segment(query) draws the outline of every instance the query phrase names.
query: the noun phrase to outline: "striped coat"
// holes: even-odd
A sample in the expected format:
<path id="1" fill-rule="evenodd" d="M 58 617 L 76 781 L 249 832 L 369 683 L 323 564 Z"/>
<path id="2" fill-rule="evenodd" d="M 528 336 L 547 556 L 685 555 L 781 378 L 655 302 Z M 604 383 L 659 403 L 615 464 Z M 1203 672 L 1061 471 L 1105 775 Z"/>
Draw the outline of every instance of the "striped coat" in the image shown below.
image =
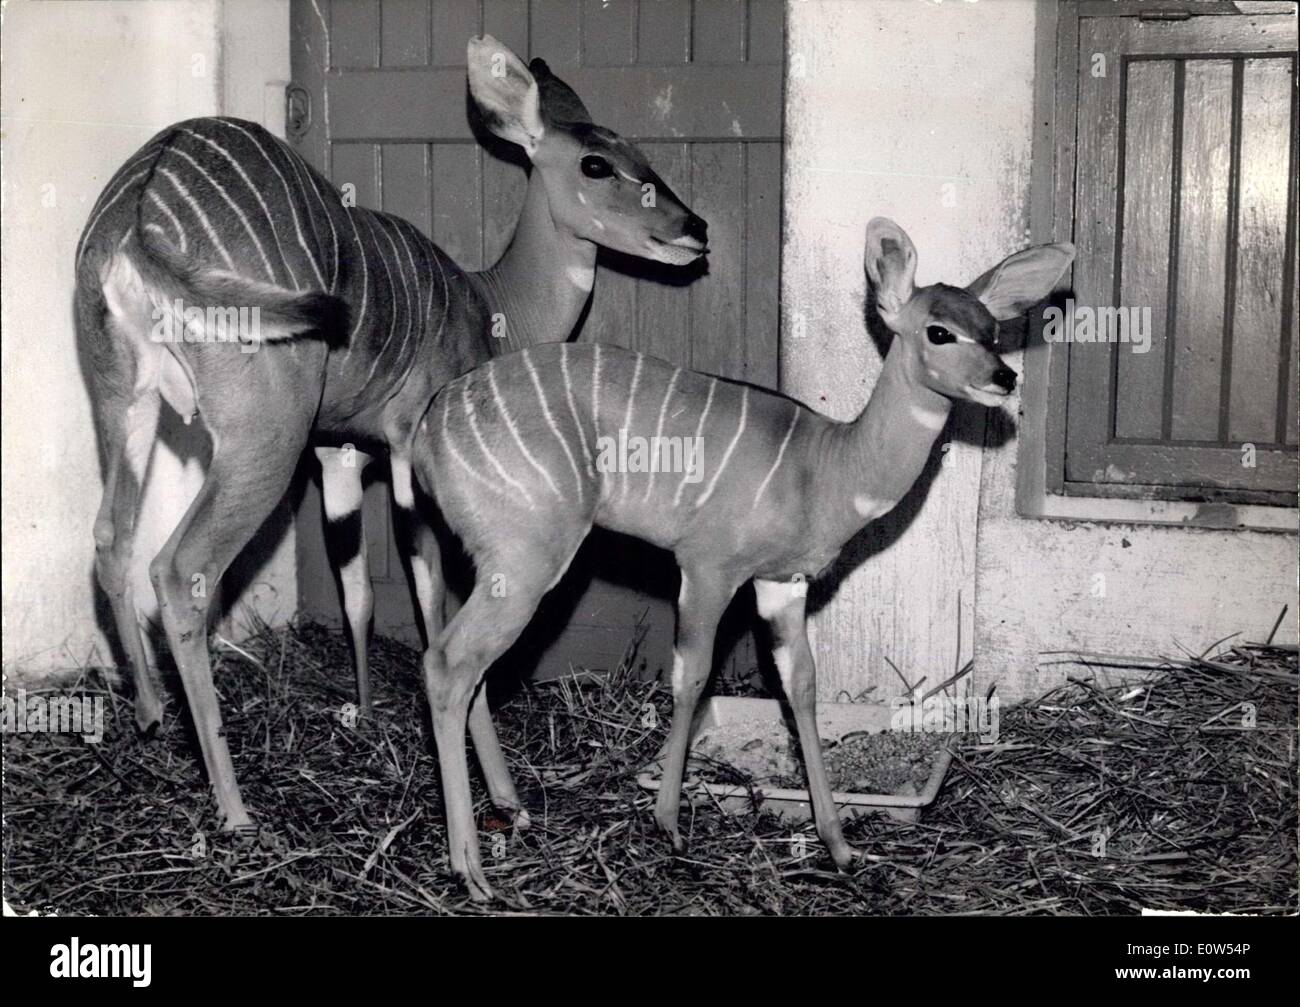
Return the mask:
<path id="1" fill-rule="evenodd" d="M 263 289 L 332 295 L 346 306 L 346 328 L 338 333 L 323 333 L 333 344 L 327 360 L 318 432 L 378 439 L 385 436 L 383 410 L 398 394 L 415 414 L 443 381 L 509 346 L 490 337 L 487 305 L 475 281 L 410 223 L 391 215 L 346 205 L 342 194 L 291 149 L 260 126 L 233 118 L 201 118 L 179 123 L 157 134 L 115 173 L 93 209 L 76 252 L 78 273 L 88 288 L 97 286 L 99 268 L 123 239 L 137 238 L 143 250 L 188 275 L 223 272 L 239 276 L 250 299 Z"/>
<path id="2" fill-rule="evenodd" d="M 783 545 L 795 536 L 780 534 L 788 524 L 792 533 L 807 517 L 791 509 L 823 450 L 828 433 L 839 426 L 785 396 L 750 385 L 697 373 L 661 360 L 603 344 L 541 345 L 492 361 L 451 382 L 437 395 L 414 443 L 415 468 L 434 487 L 449 524 L 471 548 L 507 548 L 496 529 L 509 526 L 521 540 L 536 523 L 537 537 L 549 537 L 562 549 L 594 524 L 675 550 L 703 535 L 725 553 L 743 550 L 740 543 L 771 543 L 771 559 L 780 566 Z M 822 565 L 833 556 L 833 551 L 812 561 Z"/>

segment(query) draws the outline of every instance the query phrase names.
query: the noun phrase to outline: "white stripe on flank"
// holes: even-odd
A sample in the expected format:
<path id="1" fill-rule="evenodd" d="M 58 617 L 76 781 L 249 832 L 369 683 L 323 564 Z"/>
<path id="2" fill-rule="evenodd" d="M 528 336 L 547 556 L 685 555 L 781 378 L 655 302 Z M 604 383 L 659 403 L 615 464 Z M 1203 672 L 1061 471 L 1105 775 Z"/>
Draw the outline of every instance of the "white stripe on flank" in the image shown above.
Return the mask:
<path id="1" fill-rule="evenodd" d="M 756 508 L 760 499 L 781 463 L 799 418 L 800 407 L 795 405 L 791 421 L 779 448 L 775 461 L 761 483 L 756 493 L 751 509 Z"/>
<path id="2" fill-rule="evenodd" d="M 712 403 L 718 382 L 716 378 L 711 378 L 705 405 L 698 422 L 695 437 L 695 443 L 699 443 L 702 436 L 704 425 Z M 673 506 L 676 507 L 680 504 L 690 473 L 686 472 L 683 476 L 674 497 Z"/>
<path id="3" fill-rule="evenodd" d="M 433 346 L 438 345 L 450 310 L 450 297 L 448 281 L 441 263 L 437 247 L 430 242 L 425 242 L 438 269 L 442 282 L 444 301 L 444 311 L 433 339 Z M 426 313 L 426 317 L 431 317 L 433 294 L 433 285 L 430 284 L 429 303 Z"/>
<path id="4" fill-rule="evenodd" d="M 579 435 L 588 475 L 594 477 L 594 470 L 591 455 L 583 427 L 578 414 L 572 390 L 567 360 L 567 348 L 569 343 L 561 343 L 561 368 L 565 386 L 566 397 L 570 411 Z"/>
<path id="5" fill-rule="evenodd" d="M 180 148 L 173 147 L 168 150 L 188 161 L 195 169 L 225 200 L 240 220 L 257 249 L 272 284 L 279 284 L 273 268 L 264 248 L 247 217 L 225 188 L 215 179 L 191 156 Z"/>
<path id="6" fill-rule="evenodd" d="M 225 158 L 248 187 L 264 213 L 282 263 L 287 271 L 295 290 L 302 290 L 291 264 L 286 257 L 275 227 L 273 216 L 260 191 L 239 162 L 223 147 L 215 141 L 186 128 L 183 132 L 207 144 Z"/>
<path id="7" fill-rule="evenodd" d="M 727 464 L 745 429 L 747 421 L 747 400 L 748 386 L 742 386 L 741 414 L 736 432 L 729 444 L 718 468 L 704 493 L 696 500 L 694 505 L 697 510 L 711 497 Z"/>
<path id="8" fill-rule="evenodd" d="M 665 422 L 667 408 L 677 381 L 681 373 L 681 367 L 676 367 L 670 379 L 667 390 L 660 409 L 654 439 L 651 443 L 651 466 L 646 489 L 642 499 L 644 503 L 649 500 L 654 483 L 654 478 L 658 471 L 657 460 L 660 456 L 659 447 Z"/>
<path id="9" fill-rule="evenodd" d="M 145 178 L 149 172 L 147 168 L 126 179 L 112 198 L 105 202 L 90 222 L 83 234 L 76 256 L 76 263 L 79 268 L 82 255 L 89 238 L 94 229 L 104 214 L 124 194 L 137 182 Z"/>
<path id="10" fill-rule="evenodd" d="M 415 311 L 411 305 L 410 292 L 406 277 L 396 245 L 392 240 L 389 230 L 389 221 L 385 216 L 376 214 L 375 218 L 380 225 L 380 229 L 393 252 L 395 265 L 403 288 L 404 301 L 408 314 L 408 322 L 407 329 L 402 342 L 398 349 L 395 361 L 400 363 L 402 353 L 410 337 Z M 394 328 L 396 321 L 396 307 L 394 304 Z"/>
<path id="11" fill-rule="evenodd" d="M 265 158 L 268 164 L 281 181 L 292 216 L 298 243 L 316 275 L 320 287 L 324 290 L 325 282 L 319 266 L 307 245 L 301 226 L 294 199 L 287 181 L 269 153 L 254 134 L 235 123 L 224 119 L 218 119 L 217 121 L 245 135 Z"/>
<path id="12" fill-rule="evenodd" d="M 475 415 L 474 406 L 469 397 L 469 380 L 462 383 L 462 399 L 467 420 L 475 440 L 489 462 L 503 480 L 521 494 L 530 510 L 534 507 L 532 498 L 523 485 L 511 477 L 490 450 L 479 429 Z"/>
<path id="13" fill-rule="evenodd" d="M 78 243 L 75 255 L 75 262 L 79 267 L 86 243 L 101 217 L 134 183 L 149 175 L 150 167 L 128 175 L 131 168 L 143 165 L 158 157 L 162 149 L 161 143 L 157 145 L 149 145 L 120 167 L 109 181 L 119 178 L 124 179 L 111 197 L 106 199 L 109 191 L 107 185 L 92 208 L 93 214 Z"/>
<path id="14" fill-rule="evenodd" d="M 407 334 L 399 351 L 399 360 L 413 329 L 417 325 L 418 311 L 421 302 L 420 291 L 420 271 L 417 267 L 409 244 L 403 232 L 403 223 L 400 219 L 396 219 L 394 225 L 397 235 L 401 241 L 411 267 L 411 277 L 414 284 L 414 294 Z"/>
<path id="15" fill-rule="evenodd" d="M 303 215 L 311 229 L 312 239 L 312 246 L 316 254 L 311 256 L 314 268 L 324 288 L 323 270 L 324 262 L 316 262 L 316 255 L 324 254 L 321 245 L 321 234 L 316 222 L 314 209 L 308 193 L 308 187 L 304 181 L 297 163 L 297 156 L 293 151 L 285 149 L 284 153 L 292 169 L 294 176 L 294 191 L 302 192 L 303 206 Z M 335 252 L 338 251 L 335 237 Z M 331 221 L 331 231 L 333 226 Z"/>
<path id="16" fill-rule="evenodd" d="M 634 399 L 638 386 L 643 364 L 643 355 L 636 352 L 636 360 L 626 408 L 621 429 L 630 432 L 630 427 L 633 410 Z M 621 496 L 626 497 L 628 488 L 628 467 L 625 462 L 622 466 Z"/>
<path id="17" fill-rule="evenodd" d="M 228 268 L 233 272 L 237 272 L 235 265 L 205 213 L 186 188 L 170 170 L 160 167 L 157 172 L 169 180 L 180 196 L 187 202 L 200 222 L 208 239 L 215 248 Z"/>
<path id="18" fill-rule="evenodd" d="M 564 500 L 563 494 L 556 485 L 549 472 L 529 450 L 525 444 L 500 392 L 495 376 L 495 360 L 488 363 L 484 368 L 495 404 L 507 428 L 525 459 L 543 478 L 557 498 Z"/>
<path id="19" fill-rule="evenodd" d="M 344 207 L 343 211 L 352 228 L 358 249 L 358 253 L 362 266 L 362 290 L 361 305 L 349 337 L 349 345 L 344 354 L 345 360 L 349 357 L 356 345 L 356 337 L 361 328 L 367 305 L 369 281 L 369 276 L 366 252 L 361 241 L 354 214 L 349 212 L 349 208 Z"/>
<path id="20" fill-rule="evenodd" d="M 572 469 L 577 487 L 579 503 L 583 497 L 583 484 L 576 460 L 566 440 L 551 413 L 546 399 L 540 379 L 531 361 L 529 351 L 525 350 L 522 354 L 522 358 L 532 380 L 544 417 L 561 445 Z"/>
<path id="21" fill-rule="evenodd" d="M 148 194 L 151 200 L 168 218 L 176 230 L 179 238 L 179 250 L 183 253 L 188 252 L 188 242 L 186 233 L 177 216 L 170 208 L 158 195 L 156 191 L 150 188 Z"/>
<path id="22" fill-rule="evenodd" d="M 383 344 L 379 347 L 365 380 L 366 386 L 371 381 L 386 349 L 391 344 L 395 330 L 397 318 L 397 313 L 394 302 L 395 298 L 395 285 L 392 280 L 392 272 L 377 239 L 373 220 L 374 214 L 366 213 L 363 217 L 373 240 L 376 254 L 383 268 L 388 281 L 388 298 L 390 313 L 390 321 L 388 333 Z"/>
<path id="23" fill-rule="evenodd" d="M 442 431 L 444 445 L 452 456 L 472 478 L 499 494 L 504 494 L 503 488 L 474 469 L 455 446 L 451 439 L 448 419 L 451 397 L 449 393 L 445 398 Z"/>
<path id="24" fill-rule="evenodd" d="M 330 228 L 333 252 L 333 262 L 331 279 L 328 291 L 334 293 L 338 276 L 340 261 L 340 249 L 338 235 L 333 223 L 328 204 L 322 194 L 318 183 L 308 165 L 304 174 L 311 183 L 311 187 L 321 205 L 327 222 Z M 293 165 L 296 178 L 301 186 L 304 173 L 299 166 L 300 157 L 292 150 L 290 160 Z M 314 234 L 316 230 L 314 215 L 309 214 L 309 221 L 312 225 Z"/>

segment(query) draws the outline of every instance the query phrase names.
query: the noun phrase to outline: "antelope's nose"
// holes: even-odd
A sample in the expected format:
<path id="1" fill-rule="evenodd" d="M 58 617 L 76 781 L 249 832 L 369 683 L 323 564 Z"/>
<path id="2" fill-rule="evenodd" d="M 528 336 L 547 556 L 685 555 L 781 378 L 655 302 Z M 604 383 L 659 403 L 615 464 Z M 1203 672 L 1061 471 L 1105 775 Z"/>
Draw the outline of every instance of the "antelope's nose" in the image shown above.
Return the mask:
<path id="1" fill-rule="evenodd" d="M 999 367 L 992 375 L 992 382 L 1009 394 L 1014 389 L 1017 379 L 1017 375 L 1015 371 L 1005 365 Z"/>
<path id="2" fill-rule="evenodd" d="M 694 214 L 690 214 L 682 227 L 684 235 L 693 239 L 703 245 L 707 245 L 707 224 L 704 219 Z"/>

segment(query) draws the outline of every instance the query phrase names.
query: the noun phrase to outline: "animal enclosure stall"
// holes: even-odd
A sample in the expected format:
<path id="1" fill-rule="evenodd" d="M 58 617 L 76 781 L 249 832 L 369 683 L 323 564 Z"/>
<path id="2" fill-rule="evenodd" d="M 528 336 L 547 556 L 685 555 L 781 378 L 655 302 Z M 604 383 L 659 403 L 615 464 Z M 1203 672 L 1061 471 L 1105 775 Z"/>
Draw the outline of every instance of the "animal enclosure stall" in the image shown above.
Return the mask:
<path id="1" fill-rule="evenodd" d="M 1135 916 L 1146 912 L 1294 916 L 1297 906 L 1297 555 L 1298 53 L 1296 4 L 1269 0 L 163 0 L 8 4 L 3 12 L 4 640 L 4 898 L 7 912 L 42 915 Z"/>

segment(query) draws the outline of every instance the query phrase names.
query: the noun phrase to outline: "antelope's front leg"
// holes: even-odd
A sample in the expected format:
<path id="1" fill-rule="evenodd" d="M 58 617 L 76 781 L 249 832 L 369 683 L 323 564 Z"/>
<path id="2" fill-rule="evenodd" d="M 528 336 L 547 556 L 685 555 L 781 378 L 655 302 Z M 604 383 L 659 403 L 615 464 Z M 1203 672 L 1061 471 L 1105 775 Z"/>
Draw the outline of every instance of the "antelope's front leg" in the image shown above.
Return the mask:
<path id="1" fill-rule="evenodd" d="M 343 607 L 352 645 L 359 706 L 362 716 L 369 716 L 372 710 L 368 657 L 374 602 L 362 513 L 364 468 L 372 461 L 372 456 L 352 448 L 319 447 L 314 450 L 322 469 L 322 502 L 326 520 L 325 535 L 328 555 L 333 566 L 338 570 Z"/>
<path id="2" fill-rule="evenodd" d="M 803 581 L 778 582 L 755 579 L 758 612 L 769 624 L 773 638 L 773 656 L 780 678 L 793 712 L 807 774 L 817 830 L 837 866 L 845 869 L 857 855 L 857 851 L 845 840 L 825 769 L 815 711 L 816 694 L 815 665 L 807 638 L 805 605 L 807 584 Z"/>
<path id="3" fill-rule="evenodd" d="M 695 710 L 711 670 L 715 636 L 718 623 L 735 590 L 714 572 L 683 568 L 679 596 L 672 682 L 674 705 L 669 734 L 662 765 L 662 776 L 655 809 L 655 819 L 679 852 L 686 848 L 678 829 L 681 788 Z"/>

